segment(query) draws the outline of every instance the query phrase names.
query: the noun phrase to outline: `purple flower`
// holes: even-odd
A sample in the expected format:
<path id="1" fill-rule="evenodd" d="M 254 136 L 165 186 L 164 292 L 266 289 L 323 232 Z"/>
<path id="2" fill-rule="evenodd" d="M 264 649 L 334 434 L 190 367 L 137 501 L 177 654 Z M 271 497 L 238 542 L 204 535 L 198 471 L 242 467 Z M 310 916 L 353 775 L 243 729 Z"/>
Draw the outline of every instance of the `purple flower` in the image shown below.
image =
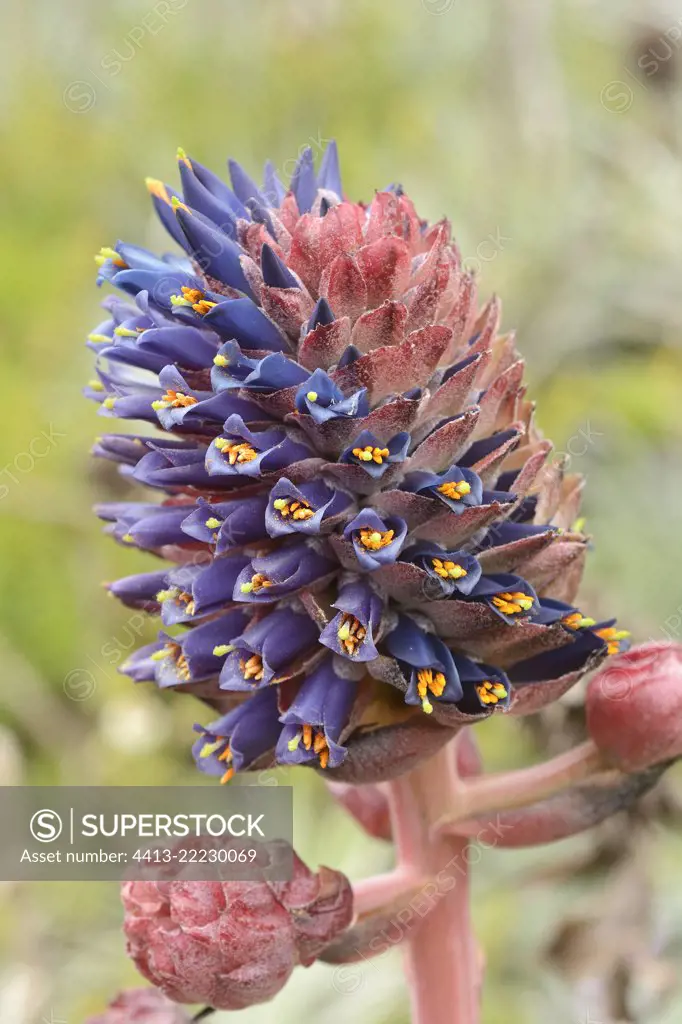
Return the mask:
<path id="1" fill-rule="evenodd" d="M 206 468 L 211 475 L 239 475 L 258 478 L 264 473 L 271 473 L 286 467 L 313 454 L 308 446 L 298 441 L 283 429 L 272 429 L 256 432 L 250 430 L 240 416 L 232 415 L 225 423 L 221 435 L 212 442 L 206 455 Z"/>
<path id="2" fill-rule="evenodd" d="M 261 688 L 280 681 L 277 677 L 289 675 L 296 660 L 301 654 L 317 645 L 319 634 L 317 627 L 305 612 L 297 612 L 291 607 L 282 607 L 252 622 L 241 634 L 230 641 L 228 652 L 221 647 L 218 652 L 227 654 L 220 675 L 220 685 L 222 689 L 250 691 L 256 688 Z"/>
<path id="3" fill-rule="evenodd" d="M 407 534 L 407 524 L 397 517 L 382 518 L 370 508 L 365 508 L 346 526 L 343 536 L 351 541 L 360 567 L 366 571 L 373 571 L 381 566 L 393 563 L 397 558 Z"/>
<path id="4" fill-rule="evenodd" d="M 392 437 L 384 446 L 371 431 L 363 430 L 349 446 L 341 453 L 340 462 L 361 467 L 374 481 L 382 478 L 390 466 L 404 461 L 410 444 L 410 436 L 407 432 L 403 431 Z"/>
<path id="5" fill-rule="evenodd" d="M 265 518 L 267 531 L 271 537 L 279 537 L 294 533 L 312 536 L 328 531 L 339 516 L 352 505 L 352 496 L 342 491 L 336 490 L 322 481 L 313 481 L 296 486 L 284 476 L 271 489 Z"/>
<path id="6" fill-rule="evenodd" d="M 339 609 L 339 613 L 329 623 L 320 634 L 320 642 L 337 654 L 358 662 L 370 661 L 379 655 L 374 641 L 381 621 L 383 602 L 377 593 L 366 583 L 359 581 L 348 584 L 341 588 L 338 596 L 332 607 Z"/>
<path id="7" fill-rule="evenodd" d="M 332 419 L 341 418 L 365 417 L 369 411 L 366 388 L 362 388 L 346 397 L 330 378 L 326 372 L 318 368 L 299 388 L 296 395 L 296 409 L 303 414 L 309 414 L 318 423 L 324 423 Z"/>
<path id="8" fill-rule="evenodd" d="M 318 763 L 322 767 L 336 767 L 343 762 L 346 750 L 340 741 L 349 724 L 350 714 L 356 697 L 357 683 L 339 674 L 335 669 L 334 659 L 330 656 L 323 661 L 304 682 L 291 705 L 280 717 L 283 727 L 276 749 L 277 760 L 284 764 Z"/>

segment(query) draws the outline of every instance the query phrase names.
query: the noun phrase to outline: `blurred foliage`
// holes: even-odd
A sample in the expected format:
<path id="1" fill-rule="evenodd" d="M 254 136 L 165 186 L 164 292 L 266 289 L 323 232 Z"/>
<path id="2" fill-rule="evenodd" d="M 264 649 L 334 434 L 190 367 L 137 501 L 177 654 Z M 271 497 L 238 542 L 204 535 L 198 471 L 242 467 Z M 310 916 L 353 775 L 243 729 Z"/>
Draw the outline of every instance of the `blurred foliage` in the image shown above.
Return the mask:
<path id="1" fill-rule="evenodd" d="M 91 254 L 118 237 L 152 247 L 167 247 L 141 181 L 148 174 L 173 180 L 177 144 L 216 170 L 230 153 L 254 171 L 268 155 L 286 175 L 301 147 L 338 138 L 347 193 L 359 199 L 399 177 L 426 217 L 450 216 L 463 252 L 480 270 L 484 294 L 497 289 L 505 300 L 505 326 L 517 326 L 543 428 L 589 480 L 584 511 L 597 542 L 585 588 L 595 610 L 618 614 L 638 639 L 678 634 L 682 604 L 674 522 L 682 491 L 680 436 L 682 290 L 679 54 L 669 30 L 682 22 L 682 8 L 671 0 L 605 5 L 593 0 L 471 2 L 464 0 L 167 0 L 121 0 L 115 4 L 4 0 L 0 84 L 2 212 L 2 430 L 0 438 L 0 617 L 3 670 L 0 694 L 0 767 L 4 781 L 29 783 L 186 784 L 196 781 L 188 759 L 188 737 L 198 706 L 132 686 L 115 671 L 131 643 L 129 619 L 99 588 L 99 582 L 151 564 L 104 539 L 88 510 L 93 502 L 127 493 L 108 465 L 93 465 L 87 450 L 101 423 L 79 391 L 92 372 L 83 339 L 99 318 Z M 134 976 L 123 954 L 116 886 L 2 886 L 0 1019 L 35 1024 L 43 1015 L 75 1024 Z M 476 875 L 476 923 L 489 960 L 484 1021 L 590 1020 L 588 1002 L 577 1005 L 541 961 L 541 951 L 558 920 L 590 891 L 575 885 L 532 885 L 519 895 L 519 879 L 532 880 L 559 855 L 552 849 L 505 855 L 487 851 Z M 398 956 L 363 964 L 351 986 L 334 985 L 329 968 L 300 971 L 273 1006 L 242 1013 L 244 1022 L 299 1020 L 302 1008 L 336 1021 L 402 1024 L 406 1005 Z M 297 847 L 312 864 L 329 861 L 355 878 L 389 864 L 389 854 L 331 807 L 319 780 L 304 772 L 288 777 L 297 790 Z M 669 935 L 680 915 L 680 891 L 668 888 L 679 863 L 680 839 L 670 837 L 649 856 L 662 935 Z M 495 722 L 479 732 L 491 766 L 524 762 L 523 738 L 509 753 L 509 722 Z"/>

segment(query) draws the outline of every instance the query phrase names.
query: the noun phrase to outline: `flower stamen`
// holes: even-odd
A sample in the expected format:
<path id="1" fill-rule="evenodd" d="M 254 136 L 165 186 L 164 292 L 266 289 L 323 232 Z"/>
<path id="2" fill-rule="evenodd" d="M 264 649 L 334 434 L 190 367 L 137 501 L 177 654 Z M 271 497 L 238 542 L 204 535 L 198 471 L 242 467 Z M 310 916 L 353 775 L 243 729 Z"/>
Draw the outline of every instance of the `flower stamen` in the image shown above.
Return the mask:
<path id="1" fill-rule="evenodd" d="M 245 680 L 250 681 L 258 682 L 262 681 L 264 674 L 264 669 L 261 655 L 253 654 L 248 660 L 244 659 L 240 659 L 239 666 Z"/>
<path id="2" fill-rule="evenodd" d="M 476 685 L 475 689 L 481 703 L 486 705 L 490 704 L 494 705 L 507 697 L 508 692 L 505 686 L 499 681 L 485 681 Z"/>
<path id="3" fill-rule="evenodd" d="M 280 514 L 283 518 L 287 518 L 290 514 L 294 520 L 303 521 L 311 518 L 315 513 L 308 502 L 304 500 L 289 501 L 283 498 L 279 498 L 273 502 L 273 506 Z"/>
<path id="4" fill-rule="evenodd" d="M 607 655 L 613 655 L 619 653 L 620 649 L 620 641 L 626 639 L 630 636 L 630 632 L 626 630 L 618 630 L 614 627 L 606 627 L 596 631 L 596 635 L 607 643 Z"/>
<path id="5" fill-rule="evenodd" d="M 273 586 L 273 581 L 268 580 L 263 574 L 258 573 L 253 575 L 250 582 L 242 584 L 239 589 L 243 593 L 258 593 L 263 589 Z"/>
<path id="6" fill-rule="evenodd" d="M 437 489 L 438 492 L 448 499 L 458 501 L 471 492 L 471 485 L 463 480 L 458 482 L 447 482 L 440 485 Z"/>
<path id="7" fill-rule="evenodd" d="M 566 616 L 561 620 L 561 624 L 567 628 L 573 630 L 577 630 L 594 626 L 597 622 L 592 618 L 586 617 L 577 611 Z"/>
<path id="8" fill-rule="evenodd" d="M 443 561 L 438 558 L 432 558 L 432 564 L 433 568 L 437 575 L 444 579 L 459 579 L 468 575 L 467 571 L 459 564 L 449 560 Z"/>
<path id="9" fill-rule="evenodd" d="M 203 292 L 198 289 L 193 289 L 186 286 L 181 286 L 181 295 L 171 295 L 170 299 L 172 306 L 189 306 L 200 315 L 206 315 L 217 303 L 207 300 Z"/>
<path id="10" fill-rule="evenodd" d="M 387 546 L 393 541 L 395 534 L 395 530 L 390 530 L 383 532 L 377 531 L 370 528 L 364 528 L 359 531 L 360 543 L 367 549 L 375 551 L 379 550 Z"/>
<path id="11" fill-rule="evenodd" d="M 523 592 L 505 592 L 492 597 L 492 604 L 502 613 L 508 615 L 515 615 L 530 611 L 533 606 L 533 599 Z"/>
<path id="12" fill-rule="evenodd" d="M 168 408 L 174 408 L 189 407 L 199 402 L 196 398 L 174 390 L 168 389 L 160 400 L 152 402 L 152 409 L 157 410 Z"/>
<path id="13" fill-rule="evenodd" d="M 223 454 L 227 456 L 230 465 L 251 462 L 257 458 L 257 453 L 253 447 L 245 442 L 233 442 L 219 436 L 214 443 L 216 448 Z"/>
<path id="14" fill-rule="evenodd" d="M 431 714 L 433 710 L 433 706 L 428 699 L 429 692 L 436 697 L 442 696 L 447 682 L 444 674 L 436 669 L 430 668 L 424 668 L 417 671 L 417 692 L 422 704 L 422 710 L 427 714 Z"/>
<path id="15" fill-rule="evenodd" d="M 362 462 L 368 463 L 373 462 L 379 465 L 383 464 L 383 459 L 389 457 L 390 453 L 388 448 L 381 448 L 370 445 L 363 446 L 352 449 L 352 455 Z"/>
<path id="16" fill-rule="evenodd" d="M 366 637 L 366 629 L 358 619 L 349 613 L 343 613 L 341 621 L 337 633 L 338 638 L 341 644 L 349 656 L 354 656 L 358 651 Z"/>

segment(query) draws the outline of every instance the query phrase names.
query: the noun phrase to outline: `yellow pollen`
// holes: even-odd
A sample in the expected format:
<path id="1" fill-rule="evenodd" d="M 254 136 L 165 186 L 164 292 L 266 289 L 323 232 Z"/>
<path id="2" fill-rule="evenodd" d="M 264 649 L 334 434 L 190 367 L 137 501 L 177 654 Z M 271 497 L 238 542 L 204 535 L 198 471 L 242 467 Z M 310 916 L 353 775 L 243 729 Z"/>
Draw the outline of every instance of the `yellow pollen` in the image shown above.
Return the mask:
<path id="1" fill-rule="evenodd" d="M 475 688 L 480 700 L 484 704 L 495 704 L 507 697 L 508 693 L 507 689 L 501 682 L 495 681 L 485 681 L 476 685 Z"/>
<path id="2" fill-rule="evenodd" d="M 607 643 L 607 654 L 612 655 L 617 654 L 620 649 L 620 641 L 626 639 L 630 636 L 630 632 L 626 630 L 619 630 L 614 627 L 606 627 L 596 631 L 596 635 L 602 639 Z"/>
<path id="3" fill-rule="evenodd" d="M 594 626 L 596 623 L 593 618 L 584 617 L 580 612 L 577 611 L 564 617 L 561 621 L 562 625 L 572 630 L 576 630 L 584 628 L 588 628 Z"/>
<path id="4" fill-rule="evenodd" d="M 264 671 L 262 659 L 260 655 L 254 654 L 248 660 L 244 659 L 240 659 L 240 670 L 247 681 L 251 681 L 258 682 L 262 681 L 264 675 Z"/>
<path id="5" fill-rule="evenodd" d="M 471 487 L 465 480 L 457 482 L 448 482 L 441 485 L 436 490 L 448 499 L 458 501 L 471 492 Z"/>
<path id="6" fill-rule="evenodd" d="M 214 365 L 223 368 L 229 366 L 229 361 L 226 356 L 221 354 L 217 354 L 213 360 Z"/>
<path id="7" fill-rule="evenodd" d="M 202 759 L 212 755 L 221 746 L 223 741 L 220 737 L 215 740 L 206 742 L 201 749 L 199 756 Z"/>
<path id="8" fill-rule="evenodd" d="M 234 442 L 220 437 L 215 439 L 214 443 L 216 448 L 223 454 L 227 456 L 230 465 L 241 464 L 250 462 L 257 458 L 257 453 L 253 447 L 246 442 Z"/>
<path id="9" fill-rule="evenodd" d="M 428 698 L 429 693 L 436 697 L 442 696 L 446 685 L 446 678 L 444 674 L 436 669 L 428 668 L 424 668 L 417 671 L 417 692 L 422 704 L 422 710 L 427 714 L 431 714 L 434 708 Z"/>
<path id="10" fill-rule="evenodd" d="M 171 196 L 171 204 L 175 213 L 179 209 L 181 209 L 187 213 L 191 213 L 188 207 L 176 196 Z"/>
<path id="11" fill-rule="evenodd" d="M 468 575 L 467 571 L 460 565 L 449 560 L 444 561 L 438 558 L 432 558 L 432 565 L 435 572 L 443 579 L 457 579 L 462 578 Z"/>
<path id="12" fill-rule="evenodd" d="M 194 311 L 201 315 L 205 315 L 216 303 L 205 299 L 203 292 L 198 289 L 193 289 L 186 286 L 181 286 L 181 295 L 171 295 L 170 301 L 173 306 L 191 306 Z"/>
<path id="13" fill-rule="evenodd" d="M 100 392 L 105 390 L 104 386 L 101 381 L 94 379 L 88 382 L 88 386 L 92 391 Z"/>
<path id="14" fill-rule="evenodd" d="M 94 343 L 111 343 L 112 339 L 110 336 L 105 335 L 97 333 L 92 333 L 88 334 L 88 340 Z"/>
<path id="15" fill-rule="evenodd" d="M 318 393 L 312 390 L 308 392 L 306 396 L 309 401 L 313 403 L 317 401 L 318 397 Z"/>
<path id="16" fill-rule="evenodd" d="M 155 598 L 158 603 L 162 603 L 167 600 L 170 600 L 175 598 L 179 595 L 180 591 L 176 588 L 167 589 L 161 590 L 157 593 Z"/>
<path id="17" fill-rule="evenodd" d="M 395 530 L 390 530 L 382 533 L 378 531 L 374 531 L 368 528 L 362 528 L 359 532 L 360 543 L 367 549 L 377 551 L 387 546 L 394 540 Z"/>
<path id="18" fill-rule="evenodd" d="M 170 205 L 172 204 L 165 185 L 163 181 L 149 177 L 145 178 L 145 185 L 150 194 Z"/>
<path id="19" fill-rule="evenodd" d="M 230 653 L 235 649 L 234 645 L 230 644 L 225 644 L 221 645 L 214 646 L 212 653 L 216 657 L 221 657 L 225 656 Z"/>
<path id="20" fill-rule="evenodd" d="M 205 526 L 209 529 L 214 530 L 219 528 L 223 522 L 215 517 L 211 517 L 205 521 Z"/>
<path id="21" fill-rule="evenodd" d="M 299 731 L 292 739 L 288 741 L 287 746 L 289 751 L 293 752 L 298 749 L 302 738 L 302 735 Z"/>
<path id="22" fill-rule="evenodd" d="M 123 269 L 127 269 L 128 265 L 122 258 L 116 250 L 110 247 L 102 247 L 99 252 L 95 257 L 95 261 L 99 267 L 101 266 L 110 259 L 116 266 Z"/>
<path id="23" fill-rule="evenodd" d="M 492 602 L 495 607 L 504 614 L 509 615 L 515 615 L 530 611 L 533 606 L 533 601 L 529 596 L 522 592 L 505 592 L 493 597 Z"/>
<path id="24" fill-rule="evenodd" d="M 190 169 L 193 169 L 190 160 L 188 159 L 184 150 L 182 147 L 178 147 L 177 152 L 177 159 L 182 162 Z"/>
<path id="25" fill-rule="evenodd" d="M 134 543 L 134 537 L 129 533 L 127 533 L 121 537 L 121 540 L 126 543 Z"/>
<path id="26" fill-rule="evenodd" d="M 284 518 L 290 516 L 295 520 L 303 521 L 311 518 L 315 514 L 307 501 L 303 500 L 297 500 L 293 501 L 281 498 L 273 501 L 273 506 L 280 514 Z"/>
<path id="27" fill-rule="evenodd" d="M 103 407 L 109 410 L 113 410 L 115 403 L 115 397 L 109 397 L 103 401 Z"/>
<path id="28" fill-rule="evenodd" d="M 240 587 L 242 593 L 257 593 L 261 590 L 273 586 L 273 582 L 268 579 L 262 574 L 256 574 L 252 577 L 250 582 L 242 584 Z"/>
<path id="29" fill-rule="evenodd" d="M 198 400 L 181 392 L 168 389 L 160 401 L 166 406 L 174 408 L 187 407 L 197 404 Z"/>
<path id="30" fill-rule="evenodd" d="M 366 637 L 366 629 L 358 619 L 348 613 L 343 613 L 337 633 L 338 639 L 348 655 L 352 657 L 356 655 Z"/>
<path id="31" fill-rule="evenodd" d="M 383 459 L 389 457 L 389 449 L 385 448 L 380 448 L 370 445 L 368 445 L 363 448 L 359 447 L 352 449 L 352 455 L 362 462 L 373 462 L 379 465 L 383 464 Z"/>
<path id="32" fill-rule="evenodd" d="M 127 328 L 122 325 L 118 325 L 114 330 L 114 334 L 119 337 L 125 337 L 130 338 L 132 337 L 137 338 L 142 331 L 141 330 L 134 330 Z"/>

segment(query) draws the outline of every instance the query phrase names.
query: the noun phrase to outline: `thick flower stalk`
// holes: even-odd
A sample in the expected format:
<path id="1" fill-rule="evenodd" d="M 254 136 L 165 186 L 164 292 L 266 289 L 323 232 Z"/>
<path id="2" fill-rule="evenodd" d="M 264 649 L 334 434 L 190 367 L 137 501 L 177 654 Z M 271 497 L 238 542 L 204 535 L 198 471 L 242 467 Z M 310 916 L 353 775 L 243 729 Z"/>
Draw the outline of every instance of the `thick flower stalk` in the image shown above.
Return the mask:
<path id="1" fill-rule="evenodd" d="M 626 633 L 586 616 L 574 603 L 588 545 L 578 518 L 581 482 L 556 461 L 534 423 L 513 334 L 499 334 L 500 308 L 495 298 L 479 310 L 476 280 L 465 268 L 447 222 L 425 223 L 399 185 L 377 192 L 369 204 L 351 202 L 343 196 L 336 149 L 331 143 L 316 172 L 310 150 L 303 153 L 287 190 L 269 164 L 262 187 L 230 161 L 231 187 L 179 150 L 180 192 L 152 178 L 147 183 L 157 213 L 182 255 L 160 256 L 121 241 L 98 255 L 99 278 L 124 294 L 106 297 L 107 319 L 89 335 L 98 370 L 87 391 L 105 416 L 146 422 L 143 433 L 101 436 L 94 453 L 118 463 L 123 474 L 161 498 L 101 505 L 97 511 L 119 543 L 152 553 L 170 565 L 113 583 L 109 591 L 127 605 L 160 615 L 164 627 L 156 642 L 134 653 L 124 668 L 135 680 L 196 693 L 221 715 L 200 727 L 194 753 L 199 768 L 228 782 L 234 773 L 277 763 L 312 766 L 341 781 L 374 782 L 399 776 L 442 748 L 459 730 L 499 712 L 529 713 L 561 695 L 600 660 L 624 646 Z"/>

